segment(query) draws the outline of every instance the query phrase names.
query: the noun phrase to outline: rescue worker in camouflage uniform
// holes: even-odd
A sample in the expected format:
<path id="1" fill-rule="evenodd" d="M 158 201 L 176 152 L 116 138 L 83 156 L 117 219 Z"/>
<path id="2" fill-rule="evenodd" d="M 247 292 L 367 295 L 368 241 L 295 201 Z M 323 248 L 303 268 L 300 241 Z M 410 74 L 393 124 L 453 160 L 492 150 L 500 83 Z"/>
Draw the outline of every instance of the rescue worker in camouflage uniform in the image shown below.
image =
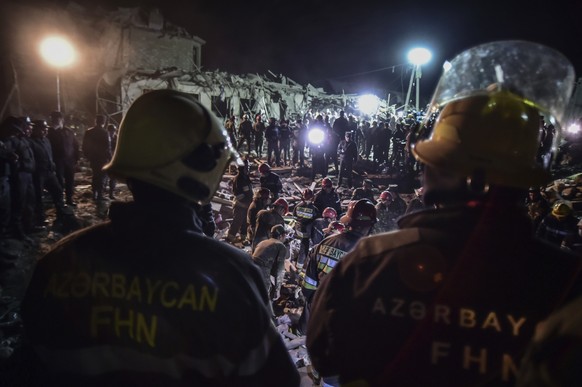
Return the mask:
<path id="1" fill-rule="evenodd" d="M 271 202 L 270 195 L 270 191 L 266 188 L 258 188 L 255 192 L 251 203 L 248 209 L 247 214 L 247 222 L 248 226 L 247 235 L 247 241 L 252 242 L 256 228 L 258 211 L 259 212 L 264 209 L 266 209 Z"/>
<path id="2" fill-rule="evenodd" d="M 110 208 L 110 220 L 77 232 L 62 240 L 38 262 L 22 305 L 22 313 L 27 339 L 36 351 L 41 368 L 29 361 L 29 385 L 49 386 L 134 386 L 207 385 L 298 386 L 300 377 L 272 321 L 270 303 L 260 272 L 243 251 L 204 235 L 192 203 L 204 204 L 210 201 L 230 160 L 240 161 L 218 119 L 191 95 L 173 89 L 150 91 L 137 98 L 129 108 L 120 127 L 118 146 L 112 160 L 106 167 L 107 172 L 126 181 L 133 195 L 134 202 L 113 202 Z"/>
<path id="3" fill-rule="evenodd" d="M 273 208 L 260 210 L 257 215 L 256 226 L 253 237 L 252 244 L 252 253 L 255 250 L 258 243 L 269 238 L 269 233 L 273 226 L 278 225 L 285 225 L 285 221 L 283 217 L 288 211 L 289 207 L 287 202 L 285 199 L 279 198 L 273 204 Z"/>
<path id="4" fill-rule="evenodd" d="M 399 230 L 362 239 L 320 284 L 314 299 L 306 343 L 313 365 L 324 378 L 339 378 L 339 383 L 375 386 L 514 386 L 521 357 L 538 324 L 567 298 L 579 294 L 581 259 L 534 237 L 524 203 L 528 187 L 547 184 L 552 178 L 548 165 L 537 162 L 540 134 L 539 115 L 546 112 L 560 122 L 575 80 L 573 67 L 559 52 L 536 43 L 520 41 L 501 41 L 480 45 L 460 54 L 451 61 L 451 68 L 442 75 L 428 111 L 440 111 L 428 138 L 413 144 L 412 153 L 423 165 L 424 201 L 438 207 L 409 214 L 399 220 Z"/>
<path id="5" fill-rule="evenodd" d="M 373 204 L 363 198 L 362 200 L 350 202 L 347 212 L 341 219 L 341 223 L 345 225 L 346 229 L 341 233 L 330 236 L 314 247 L 310 253 L 304 269 L 305 273 L 302 288 L 303 295 L 305 296 L 305 305 L 297 327 L 300 333 L 306 334 L 307 330 L 307 323 L 310 317 L 310 312 L 314 295 L 321 280 L 332 271 L 337 264 L 356 244 L 359 239 L 369 234 L 371 229 L 377 221 L 376 216 L 376 210 Z"/>
<path id="6" fill-rule="evenodd" d="M 293 211 L 293 215 L 296 221 L 295 226 L 295 234 L 301 243 L 297 261 L 297 269 L 300 270 L 303 266 L 310 247 L 311 238 L 313 230 L 313 224 L 319 211 L 313 202 L 314 195 L 312 190 L 308 188 L 303 190 L 302 196 L 303 200 L 296 205 Z"/>
<path id="7" fill-rule="evenodd" d="M 255 264 L 260 268 L 265 286 L 270 297 L 274 301 L 280 297 L 280 290 L 282 286 L 285 272 L 284 260 L 289 258 L 289 250 L 284 243 L 286 238 L 285 226 L 281 225 L 274 225 L 270 231 L 270 238 L 262 241 L 257 246 L 253 253 L 252 258 Z M 270 276 L 273 276 L 275 280 L 274 286 L 271 286 Z"/>
<path id="8" fill-rule="evenodd" d="M 237 234 L 240 233 L 240 241 L 247 244 L 247 231 L 248 227 L 247 218 L 247 213 L 253 199 L 253 189 L 251 180 L 249 176 L 249 171 L 248 160 L 243 160 L 244 165 L 238 167 L 237 175 L 233 179 L 233 193 L 235 197 L 233 204 L 233 219 L 229 229 L 226 241 L 231 243 L 236 241 Z"/>

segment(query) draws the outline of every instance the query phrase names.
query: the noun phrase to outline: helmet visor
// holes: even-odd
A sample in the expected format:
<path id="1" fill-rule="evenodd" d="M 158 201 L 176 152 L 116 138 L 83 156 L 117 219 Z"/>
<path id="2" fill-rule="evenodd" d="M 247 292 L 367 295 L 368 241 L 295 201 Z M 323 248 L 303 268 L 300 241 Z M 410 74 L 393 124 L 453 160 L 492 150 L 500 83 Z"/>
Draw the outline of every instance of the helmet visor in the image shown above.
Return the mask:
<path id="1" fill-rule="evenodd" d="M 443 106 L 452 101 L 481 94 L 487 94 L 494 87 L 496 91 L 508 91 L 521 97 L 535 106 L 549 123 L 557 127 L 564 116 L 564 111 L 572 92 L 575 79 L 574 68 L 568 59 L 558 51 L 540 44 L 524 41 L 497 41 L 480 45 L 467 50 L 456 56 L 442 75 L 437 86 L 430 105 L 427 119 L 433 113 L 437 113 Z"/>

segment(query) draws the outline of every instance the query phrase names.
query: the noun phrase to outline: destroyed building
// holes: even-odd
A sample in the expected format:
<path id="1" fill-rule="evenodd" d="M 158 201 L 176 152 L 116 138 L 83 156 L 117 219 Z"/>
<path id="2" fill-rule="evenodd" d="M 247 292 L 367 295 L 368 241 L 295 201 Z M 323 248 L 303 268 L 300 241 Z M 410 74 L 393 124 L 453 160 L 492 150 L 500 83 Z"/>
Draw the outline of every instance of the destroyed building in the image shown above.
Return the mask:
<path id="1" fill-rule="evenodd" d="M 55 71 L 40 59 L 38 44 L 43 37 L 57 32 L 71 40 L 78 53 L 75 65 L 58 71 L 62 109 L 69 116 L 73 115 L 90 125 L 95 113 L 105 113 L 115 122 L 120 122 L 124 112 L 136 97 L 152 89 L 172 88 L 194 95 L 204 105 L 221 117 L 229 115 L 241 116 L 244 112 L 261 113 L 269 117 L 293 119 L 310 111 L 336 114 L 341 110 L 357 113 L 357 94 L 332 94 L 310 84 L 302 85 L 283 75 L 266 70 L 266 74 L 230 74 L 218 69 L 206 70 L 202 64 L 204 40 L 167 21 L 157 9 L 131 8 L 119 8 L 115 11 L 89 10 L 75 3 L 70 3 L 64 8 L 54 8 L 47 6 L 3 5 L 5 31 L 15 31 L 5 43 L 11 54 L 4 59 L 0 70 L 4 88 L 9 91 L 2 107 L 1 115 L 19 115 L 44 116 L 55 107 Z M 379 100 L 378 114 L 386 113 L 389 104 L 404 100 L 401 92 L 387 91 Z"/>

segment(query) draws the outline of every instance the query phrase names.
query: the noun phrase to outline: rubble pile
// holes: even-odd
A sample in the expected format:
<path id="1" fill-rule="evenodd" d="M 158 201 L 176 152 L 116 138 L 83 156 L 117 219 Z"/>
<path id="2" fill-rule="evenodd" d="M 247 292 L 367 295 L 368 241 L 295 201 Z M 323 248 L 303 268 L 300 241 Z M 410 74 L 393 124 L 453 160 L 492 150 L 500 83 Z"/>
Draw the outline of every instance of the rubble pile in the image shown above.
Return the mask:
<path id="1" fill-rule="evenodd" d="M 22 324 L 19 312 L 19 307 L 36 262 L 52 245 L 65 236 L 67 233 L 53 225 L 41 232 L 34 234 L 23 240 L 11 239 L 0 240 L 0 376 L 0 385 L 5 385 L 10 374 L 11 357 L 22 341 Z M 286 264 L 284 284 L 279 298 L 272 303 L 277 328 L 286 345 L 288 350 L 302 377 L 302 385 L 309 386 L 319 383 L 318 375 L 312 369 L 305 345 L 305 337 L 298 334 L 294 327 L 302 312 L 304 301 L 301 294 L 297 270 L 289 260 Z M 75 213 L 79 228 L 102 222 L 107 218 L 110 200 L 93 201 L 91 189 L 91 169 L 82 164 L 76 176 Z M 283 184 L 282 195 L 288 202 L 291 209 L 301 200 L 301 193 L 305 188 L 320 189 L 320 180 L 311 180 L 309 168 L 275 167 L 271 169 L 280 176 Z M 217 192 L 212 201 L 212 205 L 217 225 L 215 239 L 224 240 L 232 217 L 232 182 L 236 168 L 233 164 L 224 175 Z M 577 216 L 582 216 L 582 173 L 576 173 L 556 180 L 544 188 L 545 192 L 556 199 L 569 200 L 572 204 Z M 400 183 L 402 198 L 407 202 L 413 197 L 413 187 L 418 186 L 418 181 L 414 179 L 404 180 L 388 174 L 376 174 L 364 165 L 359 167 L 354 183 L 356 187 L 364 178 L 372 180 L 375 184 L 374 191 L 377 196 L 391 185 Z M 115 195 L 117 201 L 131 201 L 131 195 L 126 186 L 121 183 L 117 185 Z M 342 200 L 342 207 L 346 209 L 354 189 L 343 187 L 336 188 Z M 258 162 L 252 162 L 250 176 L 254 187 L 259 187 Z M 47 197 L 47 218 L 51 223 L 56 217 L 55 210 Z M 236 245 L 250 253 L 250 246 Z M 334 171 L 329 170 L 330 178 L 335 182 Z"/>

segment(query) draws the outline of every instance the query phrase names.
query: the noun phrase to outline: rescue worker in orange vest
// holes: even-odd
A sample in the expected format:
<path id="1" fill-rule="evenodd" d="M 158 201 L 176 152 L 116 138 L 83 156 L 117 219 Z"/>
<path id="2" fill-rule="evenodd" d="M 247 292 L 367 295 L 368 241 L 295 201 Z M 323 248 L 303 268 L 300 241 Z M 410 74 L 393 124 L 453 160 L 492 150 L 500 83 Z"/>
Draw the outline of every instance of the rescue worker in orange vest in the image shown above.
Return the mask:
<path id="1" fill-rule="evenodd" d="M 306 343 L 313 364 L 323 377 L 337 377 L 342 384 L 377 386 L 452 386 L 513 385 L 523 352 L 538 322 L 548 316 L 573 291 L 572 282 L 579 281 L 580 258 L 535 239 L 523 202 L 529 187 L 550 182 L 549 164 L 540 165 L 537 161 L 540 133 L 539 114 L 550 115 L 558 128 L 575 79 L 572 65 L 559 52 L 536 43 L 517 41 L 485 43 L 462 53 L 451 61 L 451 69 L 443 73 L 428 111 L 440 111 L 429 138 L 412 145 L 413 154 L 424 166 L 425 201 L 438 207 L 409 214 L 399 220 L 399 230 L 362 239 L 320 283 L 313 302 Z"/>
<path id="2" fill-rule="evenodd" d="M 112 203 L 110 210 L 110 220 L 77 232 L 62 240 L 38 263 L 21 308 L 27 337 L 36 351 L 41 366 L 31 377 L 31 385 L 54 386 L 90 386 L 251 385 L 264 386 L 279 385 L 298 386 L 299 376 L 278 333 L 272 324 L 269 300 L 259 270 L 243 251 L 203 235 L 193 204 L 204 204 L 210 201 L 230 160 L 241 162 L 218 119 L 191 95 L 174 90 L 155 90 L 138 97 L 130 107 L 121 125 L 116 152 L 105 170 L 117 178 L 125 179 L 133 195 L 134 202 Z"/>

